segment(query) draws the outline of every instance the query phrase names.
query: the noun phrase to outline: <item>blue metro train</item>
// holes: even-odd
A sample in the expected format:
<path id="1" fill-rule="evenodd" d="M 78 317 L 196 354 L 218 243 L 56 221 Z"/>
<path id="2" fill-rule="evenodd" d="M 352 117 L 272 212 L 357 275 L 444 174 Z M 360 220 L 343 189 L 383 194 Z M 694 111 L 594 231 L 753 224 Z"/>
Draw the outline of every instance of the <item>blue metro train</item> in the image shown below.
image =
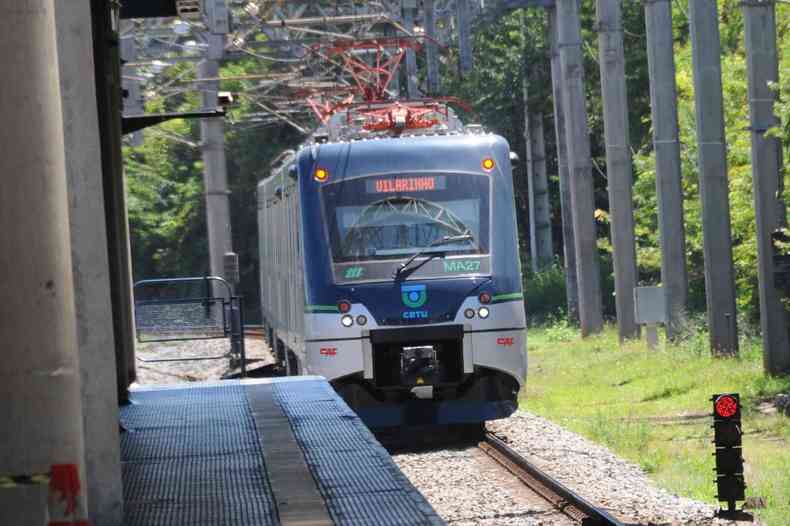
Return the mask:
<path id="1" fill-rule="evenodd" d="M 268 337 L 289 374 L 314 374 L 325 376 L 370 428 L 426 424 L 476 423 L 508 416 L 517 408 L 517 394 L 527 374 L 525 319 L 509 145 L 503 138 L 471 127 L 452 133 L 330 141 L 314 140 L 281 155 L 258 187 L 260 271 L 262 309 Z"/>

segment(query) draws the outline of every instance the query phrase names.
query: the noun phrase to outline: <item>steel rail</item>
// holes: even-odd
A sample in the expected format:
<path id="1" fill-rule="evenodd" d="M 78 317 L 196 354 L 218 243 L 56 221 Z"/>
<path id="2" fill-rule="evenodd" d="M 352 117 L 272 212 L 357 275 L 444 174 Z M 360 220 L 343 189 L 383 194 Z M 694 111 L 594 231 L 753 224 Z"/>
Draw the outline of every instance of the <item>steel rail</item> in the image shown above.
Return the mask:
<path id="1" fill-rule="evenodd" d="M 485 432 L 484 441 L 477 445 L 489 456 L 518 478 L 527 486 L 563 513 L 583 526 L 624 526 L 622 523 L 603 510 L 592 505 L 582 497 L 542 471 L 510 447 L 503 441 L 490 432 Z"/>

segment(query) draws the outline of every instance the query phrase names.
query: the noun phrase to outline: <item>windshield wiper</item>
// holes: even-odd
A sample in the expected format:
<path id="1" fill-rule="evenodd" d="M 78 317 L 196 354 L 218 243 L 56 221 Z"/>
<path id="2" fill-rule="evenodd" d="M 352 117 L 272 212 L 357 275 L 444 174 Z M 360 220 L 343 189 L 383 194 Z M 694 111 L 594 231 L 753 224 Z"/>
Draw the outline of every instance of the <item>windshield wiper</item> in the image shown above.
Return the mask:
<path id="1" fill-rule="evenodd" d="M 443 257 L 446 251 L 430 251 L 431 248 L 443 245 L 464 241 L 470 241 L 474 239 L 471 234 L 464 234 L 453 236 L 445 236 L 431 243 L 431 244 L 415 253 L 405 262 L 396 267 L 393 273 L 393 279 L 397 279 L 409 266 L 414 260 L 429 253 L 429 257 L 411 270 L 415 271 L 432 259 L 436 257 Z"/>

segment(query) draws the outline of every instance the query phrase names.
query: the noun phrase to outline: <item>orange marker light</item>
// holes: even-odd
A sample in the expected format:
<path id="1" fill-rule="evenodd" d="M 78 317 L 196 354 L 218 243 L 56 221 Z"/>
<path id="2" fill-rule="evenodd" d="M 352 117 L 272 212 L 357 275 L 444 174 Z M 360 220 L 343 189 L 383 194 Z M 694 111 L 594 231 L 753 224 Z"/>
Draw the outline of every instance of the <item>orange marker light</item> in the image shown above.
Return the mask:
<path id="1" fill-rule="evenodd" d="M 323 168 L 316 168 L 316 169 L 314 173 L 314 177 L 316 181 L 323 182 L 327 180 L 329 176 L 329 174 L 327 170 Z"/>
<path id="2" fill-rule="evenodd" d="M 486 158 L 481 162 L 482 167 L 485 171 L 489 172 L 493 170 L 495 166 L 495 161 L 491 158 Z"/>

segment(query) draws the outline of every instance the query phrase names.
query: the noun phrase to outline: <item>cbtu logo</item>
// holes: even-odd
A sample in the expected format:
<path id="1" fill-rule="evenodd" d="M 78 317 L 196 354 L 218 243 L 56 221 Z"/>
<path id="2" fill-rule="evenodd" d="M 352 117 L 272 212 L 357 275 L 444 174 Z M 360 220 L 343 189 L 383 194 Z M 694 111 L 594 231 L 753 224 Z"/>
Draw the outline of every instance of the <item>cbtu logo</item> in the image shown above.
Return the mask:
<path id="1" fill-rule="evenodd" d="M 423 306 L 427 301 L 427 291 L 426 286 L 421 284 L 411 285 L 404 285 L 401 286 L 401 295 L 403 304 L 411 308 L 418 308 Z"/>
<path id="2" fill-rule="evenodd" d="M 417 309 L 423 306 L 427 301 L 427 289 L 425 285 L 419 284 L 407 285 L 405 284 L 401 286 L 401 298 L 404 305 L 412 309 Z M 411 311 L 404 311 L 402 314 L 403 319 L 413 320 L 414 319 L 428 319 L 428 311 L 422 310 L 413 310 Z"/>

